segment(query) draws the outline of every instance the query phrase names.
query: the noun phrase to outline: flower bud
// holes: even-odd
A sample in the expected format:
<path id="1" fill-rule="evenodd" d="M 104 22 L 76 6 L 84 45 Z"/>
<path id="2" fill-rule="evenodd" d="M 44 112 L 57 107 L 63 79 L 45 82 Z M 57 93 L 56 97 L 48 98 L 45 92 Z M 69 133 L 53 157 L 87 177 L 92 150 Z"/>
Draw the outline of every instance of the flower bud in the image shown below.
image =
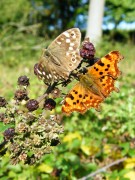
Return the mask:
<path id="1" fill-rule="evenodd" d="M 3 136 L 4 134 L 4 139 L 7 141 L 13 139 L 13 138 L 15 134 L 15 129 L 13 128 L 8 128 L 8 129 L 4 131 Z"/>
<path id="2" fill-rule="evenodd" d="M 15 94 L 14 99 L 19 100 L 17 101 L 28 100 L 29 99 L 27 93 L 28 92 L 24 89 L 25 90 L 20 89 L 18 90 L 16 90 Z"/>
<path id="3" fill-rule="evenodd" d="M 6 107 L 7 103 L 8 102 L 4 99 L 6 98 L 0 97 L 0 107 Z"/>
<path id="4" fill-rule="evenodd" d="M 44 108 L 50 110 L 54 109 L 56 105 L 56 103 L 53 99 L 49 98 L 45 100 L 44 104 Z"/>
<path id="5" fill-rule="evenodd" d="M 30 82 L 29 84 L 29 78 L 26 76 L 20 76 L 18 79 L 18 85 L 25 86 L 29 86 Z"/>
<path id="6" fill-rule="evenodd" d="M 39 102 L 37 100 L 31 99 L 26 103 L 26 106 L 29 111 L 33 111 L 38 109 L 39 107 Z"/>
<path id="7" fill-rule="evenodd" d="M 82 48 L 80 50 L 80 56 L 84 59 L 89 59 L 89 60 L 94 58 L 95 52 L 95 48 L 93 44 L 89 41 L 89 38 L 86 38 L 82 44 Z"/>

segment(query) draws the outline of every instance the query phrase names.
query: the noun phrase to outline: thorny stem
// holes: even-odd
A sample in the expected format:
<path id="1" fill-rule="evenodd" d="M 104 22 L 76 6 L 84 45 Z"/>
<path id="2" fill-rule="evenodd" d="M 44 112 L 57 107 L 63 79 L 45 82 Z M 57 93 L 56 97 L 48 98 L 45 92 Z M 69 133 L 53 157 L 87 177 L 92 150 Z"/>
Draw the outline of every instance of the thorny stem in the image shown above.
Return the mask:
<path id="1" fill-rule="evenodd" d="M 0 145 L 0 150 L 4 147 L 7 142 L 5 139 Z"/>
<path id="2" fill-rule="evenodd" d="M 57 82 L 54 82 L 52 85 L 48 86 L 47 90 L 46 90 L 45 94 L 49 94 L 55 87 L 56 85 L 57 87 Z"/>
<path id="3" fill-rule="evenodd" d="M 50 94 L 52 90 L 57 86 L 57 82 L 54 82 L 51 86 L 50 84 L 44 94 L 37 99 L 38 102 L 41 102 L 47 95 L 48 97 L 49 92 Z"/>

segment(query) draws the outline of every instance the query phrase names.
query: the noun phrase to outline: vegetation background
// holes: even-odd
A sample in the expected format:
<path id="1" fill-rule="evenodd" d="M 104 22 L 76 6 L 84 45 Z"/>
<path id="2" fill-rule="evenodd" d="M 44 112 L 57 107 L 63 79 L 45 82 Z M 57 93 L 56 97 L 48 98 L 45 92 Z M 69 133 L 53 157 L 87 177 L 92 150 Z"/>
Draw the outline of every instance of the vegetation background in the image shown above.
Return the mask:
<path id="1" fill-rule="evenodd" d="M 2 180 L 11 179 L 19 179 L 23 180 L 30 179 L 78 179 L 103 167 L 118 159 L 129 157 L 123 163 L 116 165 L 93 177 L 91 179 L 127 180 L 128 179 L 134 180 L 135 174 L 134 168 L 135 166 L 135 70 L 135 28 L 127 28 L 132 26 L 135 21 L 135 0 L 106 0 L 105 4 L 105 8 L 103 23 L 103 33 L 101 41 L 96 47 L 96 56 L 101 57 L 113 50 L 118 50 L 123 54 L 125 58 L 120 64 L 120 68 L 123 72 L 121 77 L 116 84 L 120 88 L 120 93 L 113 93 L 105 102 L 102 106 L 102 111 L 99 113 L 92 109 L 83 115 L 76 113 L 69 117 L 64 117 L 63 124 L 64 122 L 65 131 L 61 138 L 61 144 L 53 149 L 52 153 L 44 156 L 39 163 L 32 166 L 26 165 L 22 163 L 15 165 L 10 164 L 9 156 L 8 152 L 4 157 L 0 157 L 0 177 Z M 52 40 L 64 30 L 74 27 L 79 27 L 82 32 L 82 41 L 84 37 L 87 24 L 89 0 L 52 0 L 30 0 L 32 1 L 24 0 L 1 0 L 0 3 L 0 87 L 0 96 L 4 96 L 9 101 L 13 98 L 16 87 L 18 77 L 22 75 L 27 75 L 30 79 L 30 98 L 36 98 L 44 93 L 45 85 L 37 79 L 33 72 L 33 65 L 38 62 L 42 49 L 48 45 Z M 0 121 L 0 141 L 2 141 L 2 134 L 6 127 Z M 109 28 L 110 22 L 113 28 Z M 58 107 L 59 114 L 61 109 Z"/>

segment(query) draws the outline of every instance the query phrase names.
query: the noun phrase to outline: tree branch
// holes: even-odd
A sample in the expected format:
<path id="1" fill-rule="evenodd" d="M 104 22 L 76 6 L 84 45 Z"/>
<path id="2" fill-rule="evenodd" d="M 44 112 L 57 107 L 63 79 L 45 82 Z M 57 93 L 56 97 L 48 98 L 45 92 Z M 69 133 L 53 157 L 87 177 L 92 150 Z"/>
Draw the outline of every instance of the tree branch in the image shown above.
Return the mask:
<path id="1" fill-rule="evenodd" d="M 127 158 L 128 157 L 123 157 L 125 158 L 119 159 L 99 169 L 94 172 L 91 173 L 86 176 L 83 177 L 77 180 L 86 180 L 91 177 L 93 177 L 98 174 L 102 172 L 104 172 L 109 168 L 122 162 L 126 160 Z"/>

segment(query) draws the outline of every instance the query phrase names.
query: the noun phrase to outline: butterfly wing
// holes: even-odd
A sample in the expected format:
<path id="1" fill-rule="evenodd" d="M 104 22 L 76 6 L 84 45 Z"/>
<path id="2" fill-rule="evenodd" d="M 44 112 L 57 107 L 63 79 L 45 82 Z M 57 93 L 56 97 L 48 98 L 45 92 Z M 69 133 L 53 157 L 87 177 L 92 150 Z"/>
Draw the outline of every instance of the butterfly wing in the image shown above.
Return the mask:
<path id="1" fill-rule="evenodd" d="M 40 61 L 37 66 L 36 71 L 37 71 L 36 74 L 37 75 L 39 79 L 43 79 L 46 84 L 49 84 L 53 82 L 57 82 L 57 81 L 65 79 L 65 75 L 66 76 L 68 72 L 66 68 L 65 70 L 65 67 L 60 68 L 59 65 L 55 64 L 51 61 L 50 61 L 44 57 L 41 57 Z M 59 77 L 58 75 L 59 73 Z"/>
<path id="2" fill-rule="evenodd" d="M 105 97 L 109 96 L 109 94 L 113 91 L 119 92 L 118 91 L 120 90 L 114 86 L 115 82 L 115 81 L 121 73 L 118 68 L 118 62 L 124 57 L 117 51 L 112 51 L 104 57 L 97 61 L 92 67 L 88 68 L 87 76 L 90 76 L 93 80 L 93 86 L 96 86 L 96 90 L 97 88 L 99 93 Z"/>
<path id="3" fill-rule="evenodd" d="M 103 76 L 99 79 L 96 79 L 95 82 L 98 87 L 100 92 L 105 98 L 109 96 L 112 91 L 119 92 L 119 90 L 116 86 L 115 88 L 115 81 L 117 81 L 110 76 Z"/>
<path id="4" fill-rule="evenodd" d="M 100 110 L 100 104 L 104 99 L 98 95 L 95 94 L 87 88 L 83 88 L 85 87 L 79 82 L 79 84 L 78 82 L 65 98 L 64 103 L 62 106 L 62 110 L 65 114 L 69 115 L 70 114 L 74 111 L 77 111 L 81 113 L 81 114 L 85 113 L 88 109 L 93 107 L 94 108 L 97 110 Z"/>
<path id="5" fill-rule="evenodd" d="M 117 78 L 121 73 L 118 68 L 117 63 L 124 57 L 117 51 L 112 51 L 104 57 L 102 58 L 89 68 L 86 74 L 80 76 L 80 81 L 69 93 L 66 97 L 64 103 L 62 107 L 62 111 L 67 114 L 69 114 L 74 111 L 79 111 L 77 112 L 83 113 L 87 111 L 88 109 L 92 107 L 99 111 L 100 107 L 100 103 L 103 102 L 106 97 L 108 97 L 111 92 L 114 91 L 118 92 L 118 90 L 114 85 Z"/>
<path id="6" fill-rule="evenodd" d="M 120 60 L 124 58 L 123 57 L 119 52 L 120 51 L 111 51 L 111 52 L 100 59 L 95 63 L 92 67 L 88 68 L 88 73 L 96 77 L 97 78 L 102 78 L 100 77 L 108 75 L 111 76 L 115 79 L 122 73 L 119 70 L 117 65 Z"/>
<path id="7" fill-rule="evenodd" d="M 58 60 L 60 67 L 60 68 L 64 67 L 70 72 L 75 69 L 79 65 L 81 57 L 80 59 L 80 56 L 79 49 L 81 38 L 81 34 L 79 29 L 77 28 L 73 28 L 66 31 L 61 34 L 49 45 L 48 49 L 55 58 L 56 59 Z"/>
<path id="8" fill-rule="evenodd" d="M 45 49 L 44 48 L 43 53 L 40 59 L 40 61 L 38 67 L 40 75 L 41 76 L 45 79 L 43 80 L 49 83 L 54 81 L 65 80 L 66 80 L 71 72 L 72 71 L 75 69 L 76 69 L 80 62 L 81 58 L 80 59 L 79 48 L 80 44 L 81 36 L 80 30 L 77 28 L 73 28 L 64 32 L 57 37 L 49 46 L 47 50 Z M 46 50 L 49 55 L 47 58 L 46 54 Z"/>

